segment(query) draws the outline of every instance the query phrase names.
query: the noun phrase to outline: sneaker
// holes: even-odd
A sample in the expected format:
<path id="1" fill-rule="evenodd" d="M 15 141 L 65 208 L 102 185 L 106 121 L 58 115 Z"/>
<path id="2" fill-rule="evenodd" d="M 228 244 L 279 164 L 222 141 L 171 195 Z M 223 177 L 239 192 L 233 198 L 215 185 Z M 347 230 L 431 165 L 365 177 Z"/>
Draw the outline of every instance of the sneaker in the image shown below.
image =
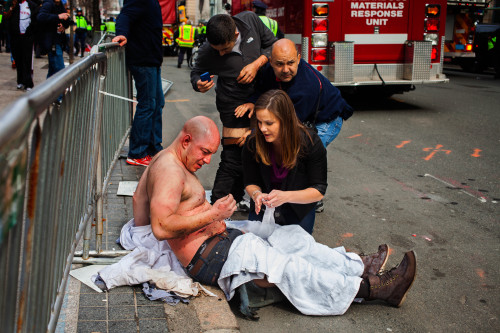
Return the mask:
<path id="1" fill-rule="evenodd" d="M 27 89 L 26 87 L 26 92 L 29 92 L 33 89 L 29 87 Z"/>
<path id="2" fill-rule="evenodd" d="M 16 65 L 15 61 L 12 61 L 12 69 L 16 69 Z"/>
<path id="3" fill-rule="evenodd" d="M 321 200 L 317 202 L 315 208 L 315 212 L 318 213 L 322 213 L 324 210 L 324 205 L 322 200 Z"/>
<path id="4" fill-rule="evenodd" d="M 148 166 L 151 160 L 151 158 L 148 154 L 148 156 L 139 159 L 127 158 L 126 162 L 131 165 L 140 166 Z"/>
<path id="5" fill-rule="evenodd" d="M 24 87 L 23 84 L 17 84 L 17 89 L 21 90 L 25 88 Z"/>

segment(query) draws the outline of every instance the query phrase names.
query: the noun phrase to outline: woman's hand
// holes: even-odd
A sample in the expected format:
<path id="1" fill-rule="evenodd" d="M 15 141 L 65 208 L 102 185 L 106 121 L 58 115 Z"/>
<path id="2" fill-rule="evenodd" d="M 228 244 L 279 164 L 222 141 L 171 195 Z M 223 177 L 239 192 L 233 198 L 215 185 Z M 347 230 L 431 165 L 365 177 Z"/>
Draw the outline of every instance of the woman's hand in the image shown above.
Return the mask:
<path id="1" fill-rule="evenodd" d="M 289 202 L 288 193 L 287 191 L 276 190 L 272 190 L 270 193 L 265 196 L 264 195 L 263 201 L 266 206 L 271 208 L 278 207 L 284 204 L 285 203 Z"/>
<path id="2" fill-rule="evenodd" d="M 265 194 L 263 193 L 259 190 L 255 190 L 252 195 L 252 200 L 254 201 L 255 207 L 255 213 L 258 215 L 260 213 L 264 196 L 268 194 Z"/>

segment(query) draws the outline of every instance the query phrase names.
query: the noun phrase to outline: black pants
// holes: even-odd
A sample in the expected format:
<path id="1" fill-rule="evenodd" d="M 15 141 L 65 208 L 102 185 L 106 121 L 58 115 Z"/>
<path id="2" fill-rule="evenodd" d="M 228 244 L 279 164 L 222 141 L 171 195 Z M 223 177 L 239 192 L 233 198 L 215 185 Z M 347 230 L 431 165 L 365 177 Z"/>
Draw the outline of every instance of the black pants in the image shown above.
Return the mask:
<path id="1" fill-rule="evenodd" d="M 76 51 L 75 55 L 79 54 L 78 53 L 79 50 L 82 57 L 83 56 L 86 48 L 86 36 L 87 36 L 86 32 L 76 32 L 75 35 L 75 46 L 77 50 Z"/>
<path id="2" fill-rule="evenodd" d="M 211 203 L 214 205 L 215 201 L 231 193 L 236 201 L 237 202 L 241 201 L 244 195 L 243 174 L 243 170 L 241 158 L 242 148 L 237 145 L 224 145 L 221 154 L 221 159 L 212 190 Z"/>
<path id="3" fill-rule="evenodd" d="M 15 36 L 11 41 L 12 53 L 14 60 L 16 64 L 17 76 L 17 83 L 22 85 L 26 88 L 33 88 L 34 84 L 33 83 L 32 73 L 33 65 L 33 49 L 34 41 L 33 37 L 28 37 L 23 34 L 20 34 Z"/>
<path id="4" fill-rule="evenodd" d="M 178 61 L 178 65 L 181 65 L 183 61 L 184 57 L 184 53 L 186 53 L 187 57 L 186 60 L 188 64 L 190 59 L 192 55 L 192 48 L 190 47 L 179 47 Z"/>

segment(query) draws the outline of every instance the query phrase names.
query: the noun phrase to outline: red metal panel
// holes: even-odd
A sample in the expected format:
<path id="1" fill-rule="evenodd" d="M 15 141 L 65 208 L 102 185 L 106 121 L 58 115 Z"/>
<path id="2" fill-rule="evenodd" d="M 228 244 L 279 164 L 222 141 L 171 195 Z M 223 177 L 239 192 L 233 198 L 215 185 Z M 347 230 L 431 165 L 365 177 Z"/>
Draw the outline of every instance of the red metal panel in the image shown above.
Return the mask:
<path id="1" fill-rule="evenodd" d="M 174 24 L 176 21 L 176 1 L 174 0 L 159 0 L 159 3 L 161 7 L 162 14 L 163 24 Z"/>

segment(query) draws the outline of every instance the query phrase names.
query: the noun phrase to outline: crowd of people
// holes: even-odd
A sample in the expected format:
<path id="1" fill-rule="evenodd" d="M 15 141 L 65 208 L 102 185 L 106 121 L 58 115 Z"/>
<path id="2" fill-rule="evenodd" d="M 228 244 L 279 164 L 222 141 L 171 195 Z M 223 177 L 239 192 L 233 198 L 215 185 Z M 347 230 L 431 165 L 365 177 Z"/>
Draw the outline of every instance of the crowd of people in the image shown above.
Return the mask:
<path id="1" fill-rule="evenodd" d="M 66 0 L 3 0 L 0 4 L 0 52 L 4 51 L 11 54 L 11 67 L 17 71 L 17 82 L 16 89 L 30 91 L 33 87 L 33 62 L 35 57 L 40 58 L 46 55 L 49 63 L 47 78 L 64 68 L 63 52 L 74 52 L 75 57 L 79 53 L 82 58 L 88 49 L 88 37 L 92 30 L 91 22 L 84 14 L 82 8 L 76 8 L 73 16 Z M 101 30 L 114 33 L 114 19 L 110 17 Z M 69 45 L 71 28 L 74 32 L 74 48 Z"/>
<path id="2" fill-rule="evenodd" d="M 343 123 L 354 113 L 340 93 L 321 73 L 301 59 L 294 42 L 287 39 L 278 39 L 278 28 L 255 12 L 247 11 L 233 16 L 218 13 L 206 23 L 206 42 L 200 47 L 195 67 L 191 70 L 191 83 L 194 90 L 203 94 L 215 87 L 217 109 L 222 126 L 221 134 L 213 120 L 200 116 L 188 120 L 176 138 L 166 149 L 162 150 L 161 116 L 165 98 L 161 92 L 162 36 L 161 13 L 157 0 L 127 0 L 118 17 L 114 41 L 126 47 L 126 62 L 136 82 L 138 104 L 132 126 L 127 164 L 147 166 L 140 180 L 133 199 L 134 223 L 139 227 L 150 225 L 156 240 L 166 240 L 189 276 L 202 283 L 224 287 L 228 278 L 233 281 L 251 280 L 262 289 L 277 286 L 298 309 L 306 314 L 335 315 L 344 313 L 354 299 L 383 300 L 394 306 L 401 306 L 416 276 L 416 257 L 413 251 L 406 252 L 400 264 L 387 272 L 382 272 L 390 252 L 387 244 L 382 244 L 376 253 L 362 256 L 347 252 L 343 248 L 331 249 L 315 242 L 312 236 L 317 206 L 327 190 L 327 147 L 339 133 Z M 225 220 L 231 218 L 245 192 L 252 198 L 248 220 L 258 221 L 263 219 L 263 210 L 269 211 L 278 226 L 266 242 L 253 234 L 227 227 Z M 211 193 L 211 202 L 206 201 L 205 190 L 194 173 L 209 162 L 222 144 L 221 158 Z M 176 35 L 181 48 L 189 48 L 198 33 L 187 20 Z M 239 256 L 229 256 L 230 248 L 233 253 L 240 250 L 247 254 L 244 262 L 236 263 L 237 270 L 228 273 L 224 271 L 225 263 Z M 280 262 L 283 266 L 279 277 L 266 270 L 259 260 Z M 178 57 L 178 67 L 182 65 L 185 49 Z M 286 243 L 304 246 L 285 248 L 280 246 Z M 261 1 L 254 1 L 254 8 L 265 6 Z M 317 305 L 313 310 L 307 305 L 312 303 Z"/>

